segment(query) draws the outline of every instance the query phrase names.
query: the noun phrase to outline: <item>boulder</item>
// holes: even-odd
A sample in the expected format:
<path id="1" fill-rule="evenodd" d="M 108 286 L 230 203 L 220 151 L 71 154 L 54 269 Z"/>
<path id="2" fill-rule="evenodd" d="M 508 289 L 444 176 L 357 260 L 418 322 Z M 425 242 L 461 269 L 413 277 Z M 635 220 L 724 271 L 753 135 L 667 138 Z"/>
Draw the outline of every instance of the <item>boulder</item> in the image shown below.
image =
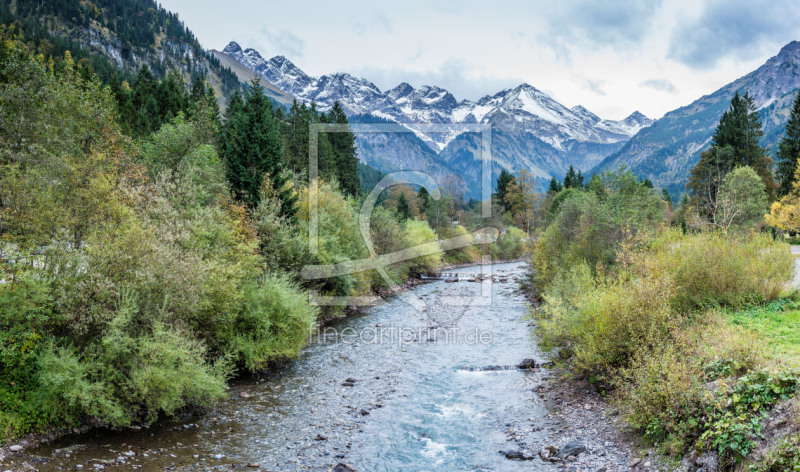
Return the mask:
<path id="1" fill-rule="evenodd" d="M 572 440 L 566 444 L 557 452 L 556 457 L 561 459 L 565 459 L 571 456 L 577 457 L 581 453 L 586 452 L 586 447 L 581 441 L 577 440 Z"/>
<path id="2" fill-rule="evenodd" d="M 531 455 L 519 450 L 513 451 L 502 451 L 501 449 L 500 454 L 504 455 L 507 459 L 518 460 L 531 460 L 535 457 Z"/>

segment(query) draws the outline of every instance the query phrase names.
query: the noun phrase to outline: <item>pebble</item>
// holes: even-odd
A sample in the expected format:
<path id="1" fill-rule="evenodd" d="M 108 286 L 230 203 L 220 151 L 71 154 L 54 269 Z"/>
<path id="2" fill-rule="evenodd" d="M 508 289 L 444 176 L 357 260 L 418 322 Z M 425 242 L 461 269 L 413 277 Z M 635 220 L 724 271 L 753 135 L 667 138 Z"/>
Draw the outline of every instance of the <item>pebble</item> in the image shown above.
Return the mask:
<path id="1" fill-rule="evenodd" d="M 12 452 L 21 452 L 23 449 L 24 448 L 20 445 L 13 445 L 9 447 L 9 450 Z"/>

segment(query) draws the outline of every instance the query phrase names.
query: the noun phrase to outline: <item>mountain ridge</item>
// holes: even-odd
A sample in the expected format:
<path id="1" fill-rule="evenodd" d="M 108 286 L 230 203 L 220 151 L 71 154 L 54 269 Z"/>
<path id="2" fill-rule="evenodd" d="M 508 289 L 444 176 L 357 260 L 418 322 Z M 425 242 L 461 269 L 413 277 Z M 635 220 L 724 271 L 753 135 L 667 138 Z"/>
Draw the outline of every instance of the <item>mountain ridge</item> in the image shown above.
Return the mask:
<path id="1" fill-rule="evenodd" d="M 690 103 L 669 112 L 650 126 L 639 131 L 617 152 L 606 157 L 589 173 L 594 173 L 624 165 L 630 168 L 642 178 L 648 177 L 656 184 L 676 193 L 683 192 L 691 169 L 699 159 L 699 153 L 708 147 L 713 133 L 723 112 L 727 109 L 734 93 L 750 93 L 761 116 L 765 135 L 760 143 L 773 153 L 783 132 L 794 95 L 800 87 L 800 41 L 792 41 L 757 69 Z"/>
<path id="2" fill-rule="evenodd" d="M 466 156 L 463 146 L 470 140 L 456 140 L 462 133 L 455 127 L 452 132 L 432 132 L 424 126 L 430 123 L 478 123 L 491 125 L 496 132 L 502 131 L 500 145 L 493 148 L 493 156 L 502 166 L 513 172 L 525 169 L 537 177 L 542 185 L 553 176 L 563 176 L 570 164 L 582 170 L 588 170 L 609 154 L 615 152 L 635 133 L 653 121 L 637 111 L 622 120 L 604 120 L 582 106 L 568 108 L 532 85 L 525 83 L 484 96 L 477 100 L 458 100 L 449 90 L 433 85 L 425 85 L 415 88 L 405 81 L 385 91 L 366 79 L 342 71 L 313 78 L 282 55 L 266 59 L 256 50 L 242 47 L 232 40 L 219 54 L 227 55 L 299 101 L 315 102 L 319 109 L 325 110 L 338 100 L 349 116 L 359 116 L 362 121 L 368 116 L 399 123 L 417 135 L 432 151 L 443 159 L 453 155 Z M 359 157 L 365 162 L 386 172 L 395 169 L 397 163 L 389 164 L 380 156 L 370 154 L 377 148 L 365 141 L 373 138 L 361 136 L 357 141 L 360 146 Z M 457 167 L 441 162 L 442 166 L 460 175 L 473 175 L 480 162 L 456 158 Z"/>

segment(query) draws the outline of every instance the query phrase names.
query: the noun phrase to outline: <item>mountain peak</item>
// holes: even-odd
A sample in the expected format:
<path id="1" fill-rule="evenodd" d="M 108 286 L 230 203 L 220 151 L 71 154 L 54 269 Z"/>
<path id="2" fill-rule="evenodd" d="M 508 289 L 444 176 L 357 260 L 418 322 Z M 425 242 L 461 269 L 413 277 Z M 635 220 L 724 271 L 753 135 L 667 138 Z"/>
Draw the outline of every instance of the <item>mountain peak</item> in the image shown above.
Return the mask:
<path id="1" fill-rule="evenodd" d="M 226 54 L 234 54 L 241 53 L 242 49 L 240 45 L 235 41 L 232 41 L 228 43 L 228 44 L 223 50 L 222 52 Z"/>
<path id="2" fill-rule="evenodd" d="M 790 53 L 795 54 L 800 50 L 800 41 L 795 40 L 790 42 L 780 49 L 778 56 L 785 55 Z"/>
<path id="3" fill-rule="evenodd" d="M 587 109 L 581 105 L 577 105 L 569 109 L 571 112 L 580 118 L 589 122 L 594 123 L 601 121 L 601 118 Z"/>
<path id="4" fill-rule="evenodd" d="M 532 92 L 540 94 L 543 94 L 540 90 L 533 86 L 527 83 L 523 83 L 521 84 L 514 89 L 516 90 L 520 90 L 528 92 Z"/>
<path id="5" fill-rule="evenodd" d="M 407 82 L 403 82 L 387 92 L 387 94 L 393 101 L 396 101 L 407 96 L 416 90 Z"/>
<path id="6" fill-rule="evenodd" d="M 250 48 L 248 48 L 244 50 L 244 55 L 250 56 L 256 58 L 263 60 L 262 56 L 260 54 L 257 50 Z"/>
<path id="7" fill-rule="evenodd" d="M 632 113 L 627 117 L 622 121 L 630 124 L 635 124 L 645 126 L 652 124 L 654 120 L 648 117 L 637 110 Z"/>

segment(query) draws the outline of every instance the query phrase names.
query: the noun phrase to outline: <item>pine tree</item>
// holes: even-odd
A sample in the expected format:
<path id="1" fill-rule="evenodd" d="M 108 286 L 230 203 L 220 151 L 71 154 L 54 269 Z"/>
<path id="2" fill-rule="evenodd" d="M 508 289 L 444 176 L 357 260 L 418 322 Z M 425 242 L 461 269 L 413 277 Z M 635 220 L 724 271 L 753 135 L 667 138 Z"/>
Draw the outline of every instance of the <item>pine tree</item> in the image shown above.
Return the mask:
<path id="1" fill-rule="evenodd" d="M 741 96 L 736 92 L 732 98 L 730 107 L 724 112 L 712 137 L 712 145 L 710 149 L 701 153 L 699 162 L 692 170 L 687 187 L 692 193 L 693 201 L 702 217 L 708 218 L 712 215 L 719 189 L 725 176 L 736 167 L 751 166 L 764 182 L 770 200 L 774 199 L 776 186 L 771 173 L 772 163 L 764 148 L 758 143 L 763 134 L 759 115 L 755 110 L 755 106 L 748 92 Z"/>
<path id="2" fill-rule="evenodd" d="M 515 179 L 513 175 L 505 169 L 502 169 L 497 179 L 497 189 L 495 195 L 500 204 L 506 212 L 510 211 L 509 206 L 505 200 L 506 195 L 508 190 L 508 187 Z"/>
<path id="3" fill-rule="evenodd" d="M 571 164 L 564 178 L 563 188 L 583 188 L 583 175 L 579 172 L 577 172 Z"/>
<path id="4" fill-rule="evenodd" d="M 429 205 L 430 199 L 430 194 L 424 186 L 419 189 L 417 196 L 419 203 L 420 212 L 424 215 Z"/>
<path id="5" fill-rule="evenodd" d="M 800 91 L 795 98 L 788 122 L 785 129 L 785 133 L 779 145 L 779 149 L 777 153 L 778 163 L 777 175 L 779 182 L 779 195 L 784 196 L 791 192 L 795 173 L 798 166 L 798 159 L 800 159 Z"/>
<path id="6" fill-rule="evenodd" d="M 554 177 L 551 177 L 551 179 L 547 193 L 549 195 L 554 195 L 560 192 L 563 188 L 562 184 Z"/>
<path id="7" fill-rule="evenodd" d="M 358 176 L 358 161 L 355 135 L 349 131 L 348 119 L 340 103 L 336 100 L 331 109 L 327 115 L 328 122 L 340 125 L 345 125 L 348 129 L 346 132 L 342 132 L 328 133 L 327 137 L 332 146 L 334 154 L 332 173 L 338 180 L 344 193 L 351 196 L 360 195 L 361 187 Z"/>
<path id="8" fill-rule="evenodd" d="M 257 79 L 253 79 L 249 85 L 249 89 L 243 100 L 236 91 L 230 102 L 222 134 L 221 153 L 226 165 L 228 179 L 234 192 L 246 205 L 253 207 L 258 204 L 260 193 L 265 176 L 269 176 L 270 186 L 280 197 L 282 214 L 293 217 L 295 198 L 287 187 L 287 182 L 281 160 L 282 152 L 278 127 L 273 115 L 272 105 Z"/>
<path id="9" fill-rule="evenodd" d="M 410 206 L 405 194 L 401 193 L 398 198 L 396 210 L 399 220 L 403 222 L 407 220 L 411 217 L 411 211 Z"/>

